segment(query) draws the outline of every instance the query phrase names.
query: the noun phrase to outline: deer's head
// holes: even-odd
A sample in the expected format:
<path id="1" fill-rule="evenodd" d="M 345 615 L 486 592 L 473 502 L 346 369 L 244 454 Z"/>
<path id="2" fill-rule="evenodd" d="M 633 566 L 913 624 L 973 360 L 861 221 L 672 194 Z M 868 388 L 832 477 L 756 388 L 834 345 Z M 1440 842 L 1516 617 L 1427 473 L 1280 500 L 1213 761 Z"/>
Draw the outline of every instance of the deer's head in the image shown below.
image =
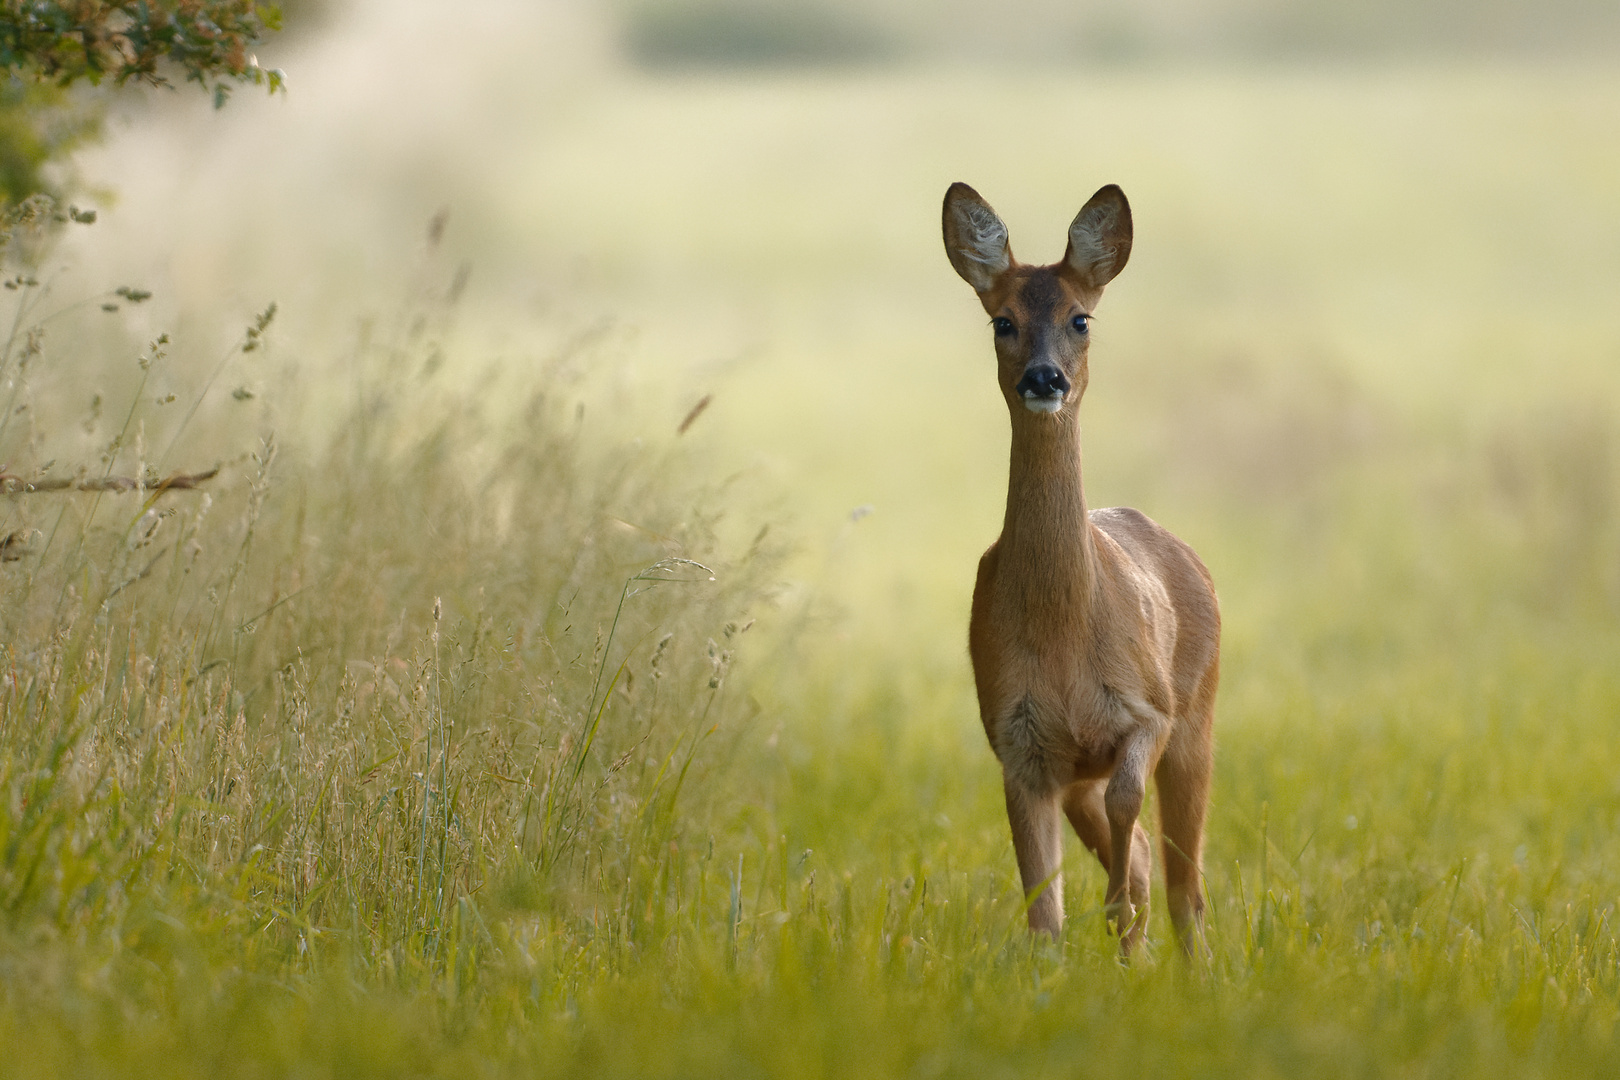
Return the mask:
<path id="1" fill-rule="evenodd" d="M 1088 381 L 1087 356 L 1091 316 L 1106 284 L 1125 267 L 1133 241 L 1129 204 L 1119 186 L 1106 185 L 1089 199 L 1068 229 L 1068 247 L 1063 260 L 1050 266 L 1021 265 L 1011 254 L 1006 225 L 972 187 L 957 182 L 946 193 L 943 210 L 944 241 L 948 257 L 959 275 L 974 288 L 992 321 L 1001 387 L 1011 409 L 1051 415 L 1078 404 Z"/>

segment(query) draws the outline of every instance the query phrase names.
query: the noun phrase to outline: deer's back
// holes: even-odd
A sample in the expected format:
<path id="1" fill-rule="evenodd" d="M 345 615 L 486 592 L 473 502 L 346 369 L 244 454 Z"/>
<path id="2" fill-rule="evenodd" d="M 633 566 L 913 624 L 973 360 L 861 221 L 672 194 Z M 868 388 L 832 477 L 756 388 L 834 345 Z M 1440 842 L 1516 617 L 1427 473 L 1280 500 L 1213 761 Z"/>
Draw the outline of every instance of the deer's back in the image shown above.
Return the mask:
<path id="1" fill-rule="evenodd" d="M 1218 604 L 1210 574 L 1193 549 L 1168 530 L 1134 508 L 1116 507 L 1091 510 L 1090 521 L 1144 574 L 1157 581 L 1166 595 L 1173 613 L 1173 627 L 1165 646 L 1178 709 L 1194 697 L 1198 688 L 1217 660 L 1220 623 Z"/>

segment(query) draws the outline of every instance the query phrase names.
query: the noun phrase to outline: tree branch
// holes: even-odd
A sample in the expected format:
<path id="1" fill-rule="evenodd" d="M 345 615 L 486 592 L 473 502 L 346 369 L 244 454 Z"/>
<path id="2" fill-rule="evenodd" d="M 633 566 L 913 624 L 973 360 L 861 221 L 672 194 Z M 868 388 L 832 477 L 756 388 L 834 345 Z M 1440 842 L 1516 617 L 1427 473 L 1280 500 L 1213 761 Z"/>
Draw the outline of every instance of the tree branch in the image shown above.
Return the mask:
<path id="1" fill-rule="evenodd" d="M 190 474 L 176 473 L 162 479 L 150 477 L 143 479 L 124 477 L 78 478 L 44 478 L 33 481 L 27 481 L 17 476 L 0 472 L 0 493 L 12 495 L 70 490 L 95 492 L 100 491 L 126 492 L 133 491 L 161 493 L 172 490 L 195 490 L 203 483 L 215 477 L 220 470 L 218 466 L 208 471 Z"/>

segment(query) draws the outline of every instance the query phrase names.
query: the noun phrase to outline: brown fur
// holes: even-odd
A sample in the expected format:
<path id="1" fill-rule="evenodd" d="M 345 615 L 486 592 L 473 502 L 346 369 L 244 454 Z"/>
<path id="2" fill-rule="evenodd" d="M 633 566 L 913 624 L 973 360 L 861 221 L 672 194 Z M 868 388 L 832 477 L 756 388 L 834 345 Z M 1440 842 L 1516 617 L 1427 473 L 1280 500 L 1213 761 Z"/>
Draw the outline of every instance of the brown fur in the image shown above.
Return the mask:
<path id="1" fill-rule="evenodd" d="M 1092 313 L 1107 282 L 1126 264 L 1131 242 L 1130 209 L 1118 187 L 1103 187 L 1074 220 L 1065 261 L 1046 267 L 1024 266 L 1012 258 L 1000 220 L 969 186 L 957 183 L 947 193 L 943 215 L 947 254 L 993 318 L 1012 320 L 1014 333 L 996 333 L 1000 385 L 1010 411 L 1012 434 L 1007 508 L 1002 534 L 981 559 L 972 605 L 970 644 L 982 722 L 1003 770 L 1008 812 L 1032 930 L 1057 936 L 1062 925 L 1061 822 L 1064 816 L 1108 872 L 1106 901 L 1126 954 L 1139 941 L 1147 922 L 1152 847 L 1138 819 L 1149 773 L 1157 784 L 1168 905 L 1179 939 L 1189 953 L 1200 946 L 1203 903 L 1200 874 L 1203 827 L 1211 774 L 1213 711 L 1218 676 L 1219 614 L 1210 575 L 1191 548 L 1136 510 L 1117 508 L 1088 511 L 1082 484 L 1078 404 L 1087 384 L 1089 335 L 1073 329 L 1072 318 Z M 1016 387 L 1035 365 L 1056 366 L 1070 385 L 1055 413 L 1032 412 Z"/>

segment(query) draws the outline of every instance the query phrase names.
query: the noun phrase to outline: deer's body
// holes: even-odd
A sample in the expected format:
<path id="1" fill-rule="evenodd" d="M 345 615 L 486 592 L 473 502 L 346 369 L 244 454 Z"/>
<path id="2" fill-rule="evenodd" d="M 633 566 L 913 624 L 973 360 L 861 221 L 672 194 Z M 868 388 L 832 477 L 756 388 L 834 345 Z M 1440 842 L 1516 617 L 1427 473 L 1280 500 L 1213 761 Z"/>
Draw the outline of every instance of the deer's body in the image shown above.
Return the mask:
<path id="1" fill-rule="evenodd" d="M 982 721 L 1002 768 L 1011 829 L 1033 929 L 1056 936 L 1062 924 L 1061 825 L 1064 816 L 1109 873 L 1106 899 L 1127 952 L 1139 939 L 1146 925 L 1152 848 L 1137 820 L 1150 773 L 1158 786 L 1168 904 L 1183 946 L 1193 949 L 1204 907 L 1199 882 L 1203 824 L 1211 771 L 1213 707 L 1218 675 L 1219 615 L 1210 576 L 1190 547 L 1134 509 L 1087 509 L 1082 480 L 1078 405 L 1088 378 L 1089 321 L 1103 287 L 1125 264 L 1131 239 L 1129 208 L 1117 187 L 1101 189 L 1075 219 L 1065 261 L 1050 267 L 1022 267 L 1010 257 L 1005 228 L 972 189 L 958 183 L 946 194 L 946 251 L 994 321 L 1001 387 L 1010 411 L 1012 434 L 1007 510 L 1001 535 L 981 559 L 973 600 L 970 645 Z"/>

